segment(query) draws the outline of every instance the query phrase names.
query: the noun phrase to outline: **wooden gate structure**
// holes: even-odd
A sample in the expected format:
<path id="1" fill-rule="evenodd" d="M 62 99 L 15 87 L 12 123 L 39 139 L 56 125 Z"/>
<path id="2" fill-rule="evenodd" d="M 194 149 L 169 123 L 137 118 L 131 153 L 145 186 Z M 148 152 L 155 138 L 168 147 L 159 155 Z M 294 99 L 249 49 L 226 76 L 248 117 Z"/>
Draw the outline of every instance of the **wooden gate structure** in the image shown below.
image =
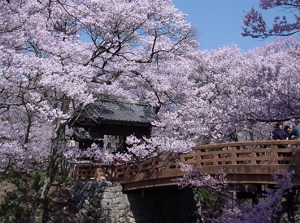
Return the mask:
<path id="1" fill-rule="evenodd" d="M 222 171 L 226 173 L 229 184 L 274 184 L 273 178 L 273 174 L 281 175 L 289 171 L 294 171 L 292 182 L 296 185 L 300 185 L 300 140 L 270 140 L 266 141 L 258 141 L 236 142 L 204 145 L 193 147 L 191 153 L 181 154 L 165 154 L 139 161 L 113 166 L 105 166 L 94 163 L 78 164 L 76 168 L 76 180 L 92 180 L 101 181 L 106 180 L 122 182 L 124 191 L 146 188 L 176 185 L 177 183 L 176 179 L 182 177 L 184 173 L 180 168 L 180 164 L 189 164 L 195 166 L 200 166 L 203 172 L 213 175 L 217 175 Z"/>

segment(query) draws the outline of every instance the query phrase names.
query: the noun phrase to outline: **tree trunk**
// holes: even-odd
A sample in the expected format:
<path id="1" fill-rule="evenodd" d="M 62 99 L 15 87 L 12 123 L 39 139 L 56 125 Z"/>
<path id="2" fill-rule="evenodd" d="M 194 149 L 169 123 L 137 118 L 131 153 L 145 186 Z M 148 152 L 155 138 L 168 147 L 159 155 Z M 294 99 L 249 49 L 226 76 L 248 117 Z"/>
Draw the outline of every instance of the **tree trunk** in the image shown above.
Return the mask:
<path id="1" fill-rule="evenodd" d="M 39 191 L 35 209 L 33 223 L 42 223 L 46 221 L 47 212 L 45 211 L 47 208 L 47 196 L 49 191 L 52 184 L 53 179 L 56 173 L 57 167 L 59 164 L 60 157 L 61 157 L 64 146 L 64 142 L 65 124 L 62 124 L 59 119 L 58 121 L 57 119 L 56 124 L 53 133 L 50 153 L 49 160 L 49 164 L 47 169 L 45 178 L 42 186 Z"/>

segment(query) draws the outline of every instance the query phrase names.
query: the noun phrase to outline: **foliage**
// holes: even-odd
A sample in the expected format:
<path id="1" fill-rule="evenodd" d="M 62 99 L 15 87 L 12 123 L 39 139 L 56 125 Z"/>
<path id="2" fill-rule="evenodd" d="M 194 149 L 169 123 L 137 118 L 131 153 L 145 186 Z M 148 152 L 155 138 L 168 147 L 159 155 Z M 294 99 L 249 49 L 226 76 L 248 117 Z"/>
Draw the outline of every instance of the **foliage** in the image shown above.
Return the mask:
<path id="1" fill-rule="evenodd" d="M 202 207 L 205 209 L 214 209 L 215 206 L 217 202 L 218 198 L 217 194 L 216 194 L 209 188 L 201 188 L 196 192 L 198 193 L 198 197 Z"/>
<path id="2" fill-rule="evenodd" d="M 181 187 L 190 187 L 194 188 L 194 193 L 196 193 L 196 199 L 200 206 L 199 210 L 201 218 L 205 218 L 205 222 L 214 219 L 221 214 L 222 210 L 227 199 L 227 194 L 226 190 L 227 186 L 226 174 L 222 172 L 216 176 L 212 176 L 206 173 L 203 173 L 200 167 L 189 165 L 181 165 L 181 169 L 184 173 L 182 178 L 177 179 L 178 183 Z"/>
<path id="3" fill-rule="evenodd" d="M 177 109 L 161 115 L 165 133 L 170 131 L 169 135 L 174 134 L 174 131 L 185 139 L 202 143 L 205 139 L 209 138 L 211 143 L 224 141 L 265 140 L 270 138 L 270 133 L 273 129 L 274 122 L 280 121 L 293 124 L 293 120 L 299 118 L 299 92 L 298 88 L 299 78 L 298 72 L 299 68 L 299 42 L 297 38 L 291 38 L 284 41 L 278 41 L 246 53 L 241 52 L 237 47 L 225 47 L 211 51 L 203 51 L 199 52 L 196 58 L 198 62 L 196 66 L 196 72 L 190 77 L 197 86 L 185 100 Z"/>
<path id="4" fill-rule="evenodd" d="M 65 131 L 75 110 L 80 111 L 87 103 L 92 103 L 99 94 L 108 94 L 134 101 L 142 100 L 151 104 L 159 110 L 163 105 L 167 105 L 181 96 L 187 94 L 186 85 L 182 85 L 182 81 L 189 85 L 188 76 L 184 77 L 180 74 L 192 69 L 188 67 L 192 62 L 189 56 L 193 54 L 197 45 L 194 39 L 194 28 L 185 21 L 185 15 L 180 12 L 167 0 L 143 1 L 139 0 L 129 1 L 79 1 L 75 0 L 55 1 L 26 1 L 13 0 L 0 2 L 1 18 L 0 46 L 1 58 L 0 70 L 1 74 L 0 95 L 1 129 L 0 136 L 2 140 L 0 155 L 2 168 L 9 164 L 28 169 L 41 168 L 41 162 L 50 158 L 60 159 L 65 146 Z"/>
<path id="5" fill-rule="evenodd" d="M 36 191 L 31 189 L 31 178 L 34 182 L 39 178 L 37 174 L 33 175 L 29 175 L 25 173 L 19 172 L 14 170 L 10 165 L 5 172 L 0 173 L 0 182 L 1 190 L 0 194 L 1 198 L 0 207 L 0 222 L 5 222 L 9 223 L 18 222 L 22 223 L 23 222 L 29 222 L 32 215 L 33 207 L 34 203 L 35 203 L 34 199 L 36 195 Z"/>
<path id="6" fill-rule="evenodd" d="M 79 157 L 79 147 L 66 149 L 65 142 L 73 134 L 68 126 L 75 111 L 80 111 L 85 105 L 94 101 L 98 94 L 114 95 L 125 100 L 136 102 L 141 100 L 152 105 L 159 116 L 159 121 L 154 123 L 152 138 L 138 141 L 134 136 L 127 138 L 127 143 L 131 144 L 130 152 L 139 157 L 151 156 L 152 153 L 165 151 L 180 152 L 188 152 L 195 143 L 268 139 L 273 126 L 272 122 L 281 121 L 291 121 L 299 116 L 299 74 L 299 41 L 295 39 L 274 43 L 244 54 L 236 47 L 225 47 L 211 51 L 197 51 L 193 27 L 185 21 L 185 16 L 166 0 L 146 1 L 71 1 L 33 1 L 2 1 L 0 9 L 5 13 L 1 14 L 2 27 L 1 36 L 0 96 L 1 128 L 0 136 L 2 140 L 0 145 L 1 167 L 13 165 L 17 168 L 30 170 L 48 168 L 41 163 L 46 160 L 53 170 L 57 169 L 62 158 L 75 159 Z M 131 156 L 119 154 L 106 154 L 94 145 L 85 155 L 92 156 L 95 152 L 100 161 L 129 160 Z M 157 6 L 169 4 L 162 9 Z"/>
<path id="7" fill-rule="evenodd" d="M 32 222 L 32 218 L 39 190 L 43 185 L 43 180 L 45 177 L 45 172 L 41 171 L 36 171 L 32 173 L 28 173 L 15 171 L 12 167 L 9 167 L 6 172 L 0 173 L 0 223 L 14 223 L 16 222 L 21 223 Z M 46 222 L 81 222 L 77 212 L 76 211 L 75 205 L 71 198 L 69 190 L 65 185 L 60 187 L 51 187 L 51 189 L 47 200 L 49 209 L 47 211 Z"/>
<path id="8" fill-rule="evenodd" d="M 281 178 L 277 175 L 273 175 L 276 184 L 274 189 L 268 188 L 265 193 L 266 198 L 264 200 L 260 200 L 256 205 L 246 205 L 242 204 L 241 206 L 235 206 L 235 211 L 228 210 L 221 219 L 222 222 L 237 222 L 246 223 L 250 222 L 254 223 L 263 222 L 278 222 L 280 219 L 284 210 L 284 212 L 288 211 L 284 208 L 285 203 L 283 202 L 286 198 L 293 188 L 291 181 L 293 173 L 291 172 L 286 172 Z M 229 213 L 234 213 L 231 218 Z M 291 220 L 290 218 L 286 220 Z"/>
<path id="9" fill-rule="evenodd" d="M 185 15 L 180 12 L 167 0 L 144 1 L 138 0 L 131 1 L 125 0 L 111 1 L 67 0 L 61 1 L 11 0 L 0 2 L 0 125 L 0 161 L 0 168 L 4 169 L 9 165 L 14 165 L 16 169 L 28 171 L 36 169 L 47 169 L 46 176 L 40 192 L 40 204 L 37 209 L 42 210 L 53 179 L 62 161 L 67 137 L 66 129 L 75 111 L 79 111 L 86 105 L 93 102 L 99 93 L 125 97 L 133 101 L 144 100 L 155 106 L 158 111 L 162 105 L 170 103 L 169 94 L 179 97 L 178 88 L 185 88 L 176 81 L 164 84 L 174 77 L 179 76 L 190 64 L 188 56 L 192 54 L 197 46 L 194 36 L 194 28 L 185 21 Z M 41 165 L 44 160 L 48 160 L 48 166 Z M 43 212 L 37 211 L 37 215 Z"/>
<path id="10" fill-rule="evenodd" d="M 284 16 L 275 16 L 274 21 L 272 28 L 268 28 L 267 24 L 263 17 L 262 13 L 259 12 L 253 8 L 246 14 L 243 21 L 244 24 L 242 36 L 249 36 L 255 38 L 266 38 L 272 36 L 287 36 L 299 33 L 300 29 L 300 4 L 298 0 L 260 0 L 260 8 L 264 10 L 269 10 L 275 8 L 281 8 L 288 16 L 282 15 Z M 293 19 L 289 18 L 293 16 Z"/>
<path id="11" fill-rule="evenodd" d="M 202 187 L 204 188 L 199 188 L 195 189 L 195 190 L 197 194 L 197 200 L 201 208 L 199 215 L 203 219 L 205 219 L 205 222 L 213 221 L 215 219 L 220 215 L 222 214 L 222 210 L 224 206 L 227 199 L 227 193 L 220 193 L 208 187 Z"/>
<path id="12" fill-rule="evenodd" d="M 190 186 L 198 188 L 198 198 L 201 204 L 201 212 L 199 213 L 201 217 L 210 222 L 220 222 L 224 223 L 228 222 L 237 223 L 244 223 L 275 222 L 279 222 L 281 218 L 293 217 L 282 215 L 285 213 L 292 210 L 294 206 L 288 206 L 288 196 L 293 196 L 292 189 L 293 191 L 293 184 L 291 183 L 293 172 L 286 172 L 283 176 L 273 175 L 275 184 L 274 188 L 267 188 L 264 195 L 265 199 L 259 199 L 257 203 L 251 203 L 251 201 L 245 201 L 233 200 L 229 195 L 228 191 L 226 191 L 226 184 L 224 181 L 222 186 L 221 184 L 216 187 L 213 178 L 209 177 L 198 168 L 185 168 L 186 174 L 183 178 L 184 186 Z M 218 206 L 215 206 L 216 197 L 221 197 L 223 202 L 217 202 Z M 295 221 L 291 219 L 285 219 L 288 221 Z M 300 216 L 295 216 L 296 220 Z"/>
<path id="13" fill-rule="evenodd" d="M 178 182 L 180 186 L 184 187 L 188 186 L 198 188 L 210 188 L 210 190 L 212 190 L 216 192 L 221 192 L 222 190 L 223 192 L 226 187 L 227 182 L 226 177 L 226 173 L 221 172 L 218 176 L 214 177 L 206 173 L 203 173 L 200 166 L 196 166 L 188 165 L 181 164 L 181 169 L 184 173 L 183 177 L 178 179 Z"/>
<path id="14" fill-rule="evenodd" d="M 74 148 L 66 148 L 66 142 L 72 135 L 71 123 L 86 105 L 95 101 L 98 95 L 111 95 L 130 102 L 146 102 L 152 106 L 159 118 L 154 124 L 152 138 L 138 141 L 134 136 L 128 137 L 127 142 L 131 144 L 130 152 L 137 157 L 144 157 L 166 151 L 182 153 L 188 152 L 195 143 L 210 142 L 268 139 L 273 121 L 289 121 L 299 117 L 300 94 L 299 89 L 299 41 L 295 39 L 275 43 L 244 54 L 234 46 L 221 48 L 213 51 L 196 51 L 198 44 L 195 40 L 195 30 L 186 20 L 186 15 L 177 10 L 169 0 L 43 0 L 10 0 L 0 2 L 0 170 L 5 171 L 11 165 L 18 171 L 30 172 L 37 170 L 46 170 L 41 184 L 38 179 L 33 185 L 36 191 L 39 187 L 36 209 L 36 215 L 44 215 L 39 210 L 46 209 L 48 193 L 54 181 L 63 182 L 67 172 L 65 159 L 77 159 L 80 151 L 77 144 Z M 129 154 L 109 154 L 93 146 L 83 154 L 89 157 L 96 155 L 101 162 L 112 162 L 131 159 Z M 58 171 L 63 174 L 62 178 L 56 179 Z"/>

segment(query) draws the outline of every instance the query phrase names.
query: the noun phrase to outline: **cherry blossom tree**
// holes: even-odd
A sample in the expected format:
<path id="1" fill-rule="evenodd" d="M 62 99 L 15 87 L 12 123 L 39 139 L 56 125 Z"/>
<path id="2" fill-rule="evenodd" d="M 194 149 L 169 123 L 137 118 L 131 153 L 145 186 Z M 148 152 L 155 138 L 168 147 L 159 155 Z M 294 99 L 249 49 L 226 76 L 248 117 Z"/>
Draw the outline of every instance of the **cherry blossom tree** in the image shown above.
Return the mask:
<path id="1" fill-rule="evenodd" d="M 226 179 L 226 174 L 221 172 L 218 176 L 213 176 L 202 172 L 201 167 L 195 167 L 188 165 L 183 165 L 181 168 L 185 173 L 183 177 L 177 180 L 182 187 L 190 187 L 195 188 L 195 192 L 202 188 L 209 188 L 212 197 L 215 192 L 223 199 L 223 204 L 219 209 L 214 211 L 210 210 L 210 214 L 206 214 L 206 210 L 199 208 L 199 218 L 204 220 L 206 222 L 242 223 L 279 222 L 281 218 L 285 220 L 285 222 L 295 222 L 295 218 L 298 220 L 299 216 L 294 214 L 292 203 L 290 203 L 293 198 L 293 193 L 294 187 L 292 183 L 293 172 L 288 172 L 281 176 L 273 174 L 274 183 L 275 183 L 273 188 L 266 188 L 263 194 L 264 198 L 258 199 L 254 204 L 251 199 L 245 200 L 233 200 L 229 194 L 229 186 Z M 287 217 L 284 213 L 288 213 Z"/>
<path id="2" fill-rule="evenodd" d="M 161 114 L 163 121 L 159 124 L 164 127 L 164 130 L 174 134 L 174 130 L 185 139 L 190 139 L 194 144 L 198 139 L 198 143 L 209 143 L 223 141 L 263 140 L 270 139 L 274 123 L 280 121 L 290 124 L 294 124 L 293 120 L 299 118 L 299 92 L 298 88 L 299 52 L 299 42 L 297 38 L 292 38 L 285 40 L 280 40 L 257 49 L 244 53 L 234 46 L 230 46 L 211 51 L 200 51 L 195 57 L 196 62 L 195 71 L 190 75 L 189 79 L 194 81 L 194 85 L 187 97 L 179 103 L 177 108 Z"/>
<path id="3" fill-rule="evenodd" d="M 97 94 L 107 94 L 125 97 L 136 101 L 142 99 L 156 107 L 157 112 L 162 105 L 170 103 L 171 99 L 169 95 L 174 85 L 179 87 L 177 77 L 188 73 L 192 55 L 197 45 L 194 39 L 194 28 L 185 21 L 185 15 L 178 11 L 169 0 L 123 0 L 114 1 L 100 0 L 65 0 L 61 1 L 53 0 L 40 1 L 36 0 L 11 0 L 0 2 L 0 80 L 0 133 L 1 141 L 0 146 L 1 168 L 5 169 L 9 164 L 24 171 L 43 167 L 42 161 L 48 160 L 47 175 L 39 196 L 39 202 L 36 211 L 35 222 L 42 222 L 43 212 L 43 205 L 57 168 L 61 166 L 62 154 L 65 150 L 66 130 L 69 121 L 75 111 L 94 101 Z M 173 83 L 166 83 L 173 79 Z"/>
<path id="4" fill-rule="evenodd" d="M 224 208 L 222 215 L 216 218 L 214 222 L 221 222 L 246 223 L 251 222 L 255 223 L 264 222 L 280 222 L 280 218 L 285 222 L 299 222 L 294 220 L 296 219 L 298 220 L 299 216 L 294 216 L 293 210 L 293 206 L 290 206 L 288 199 L 289 196 L 293 196 L 293 185 L 291 181 L 293 173 L 289 172 L 281 176 L 275 175 L 273 176 L 275 184 L 274 188 L 267 188 L 264 194 L 264 198 L 259 200 L 256 204 L 249 202 L 245 202 L 228 205 L 229 208 Z M 284 213 L 288 213 L 288 215 L 283 215 Z"/>
<path id="5" fill-rule="evenodd" d="M 280 121 L 286 124 L 294 124 L 294 120 L 299 118 L 299 77 L 298 73 L 299 67 L 299 43 L 298 38 L 291 38 L 284 40 L 280 40 L 245 53 L 233 45 L 210 51 L 198 51 L 194 56 L 194 70 L 191 71 L 186 80 L 181 79 L 184 87 L 177 85 L 179 91 L 169 105 L 165 103 L 159 112 L 160 122 L 156 123 L 152 138 L 146 142 L 132 138 L 127 142 L 134 145 L 132 149 L 143 157 L 148 154 L 149 150 L 142 150 L 152 143 L 151 149 L 156 148 L 181 152 L 187 152 L 192 145 L 198 144 L 229 141 L 262 140 L 271 139 L 274 123 Z"/>
<path id="6" fill-rule="evenodd" d="M 300 17 L 299 12 L 300 8 L 300 4 L 298 0 L 260 0 L 260 8 L 264 10 L 268 10 L 276 8 L 282 9 L 285 13 L 289 15 L 288 17 L 284 15 L 282 16 L 275 16 L 272 27 L 268 28 L 267 23 L 264 19 L 262 13 L 261 13 L 253 8 L 245 15 L 243 22 L 244 25 L 242 35 L 245 36 L 249 36 L 255 38 L 266 38 L 272 36 L 289 36 L 300 32 Z"/>
<path id="7" fill-rule="evenodd" d="M 0 2 L 0 165 L 1 171 L 12 165 L 16 170 L 29 171 L 36 169 L 46 169 L 45 181 L 39 193 L 39 202 L 36 211 L 36 221 L 41 223 L 43 214 L 43 205 L 57 169 L 62 167 L 63 158 L 77 156 L 79 151 L 77 147 L 72 151 L 66 149 L 66 141 L 72 134 L 72 129 L 68 129 L 69 123 L 75 112 L 94 102 L 99 94 L 112 95 L 136 102 L 141 100 L 152 105 L 159 118 L 155 125 L 152 138 L 139 140 L 133 137 L 128 137 L 128 143 L 132 144 L 130 152 L 143 158 L 159 151 L 188 152 L 195 143 L 209 143 L 217 141 L 241 140 L 246 134 L 237 135 L 244 130 L 250 134 L 271 128 L 264 123 L 292 119 L 298 117 L 299 85 L 299 41 L 278 42 L 244 54 L 235 46 L 221 48 L 213 51 L 196 51 L 197 43 L 194 38 L 195 33 L 193 27 L 185 21 L 186 16 L 176 9 L 170 0 L 48 0 L 44 1 L 32 0 L 11 0 Z M 114 157 L 110 154 L 101 153 L 93 146 L 89 149 L 102 159 L 126 159 L 131 156 L 118 154 Z M 268 134 L 263 131 L 261 138 L 266 139 Z"/>

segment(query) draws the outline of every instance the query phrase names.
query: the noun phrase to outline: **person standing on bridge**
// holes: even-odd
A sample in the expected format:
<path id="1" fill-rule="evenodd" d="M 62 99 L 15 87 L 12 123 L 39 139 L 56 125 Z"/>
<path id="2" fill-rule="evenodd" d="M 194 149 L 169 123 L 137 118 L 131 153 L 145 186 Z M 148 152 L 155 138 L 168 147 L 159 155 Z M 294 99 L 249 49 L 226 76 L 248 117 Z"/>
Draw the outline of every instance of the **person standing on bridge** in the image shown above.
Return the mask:
<path id="1" fill-rule="evenodd" d="M 293 129 L 293 127 L 289 125 L 286 125 L 284 128 L 284 129 L 287 133 L 289 137 L 289 139 L 293 139 L 293 135 L 292 137 L 291 133 Z"/>
<path id="2" fill-rule="evenodd" d="M 293 138 L 294 139 L 300 139 L 300 120 L 299 118 L 296 122 L 296 126 L 294 126 L 293 131 L 292 129 L 291 135 Z"/>
<path id="3" fill-rule="evenodd" d="M 289 139 L 289 135 L 288 134 L 283 128 L 283 124 L 281 123 L 276 123 L 275 128 L 275 130 L 273 132 L 273 139 L 276 140 L 287 140 Z M 299 126 L 300 128 L 300 125 Z"/>

